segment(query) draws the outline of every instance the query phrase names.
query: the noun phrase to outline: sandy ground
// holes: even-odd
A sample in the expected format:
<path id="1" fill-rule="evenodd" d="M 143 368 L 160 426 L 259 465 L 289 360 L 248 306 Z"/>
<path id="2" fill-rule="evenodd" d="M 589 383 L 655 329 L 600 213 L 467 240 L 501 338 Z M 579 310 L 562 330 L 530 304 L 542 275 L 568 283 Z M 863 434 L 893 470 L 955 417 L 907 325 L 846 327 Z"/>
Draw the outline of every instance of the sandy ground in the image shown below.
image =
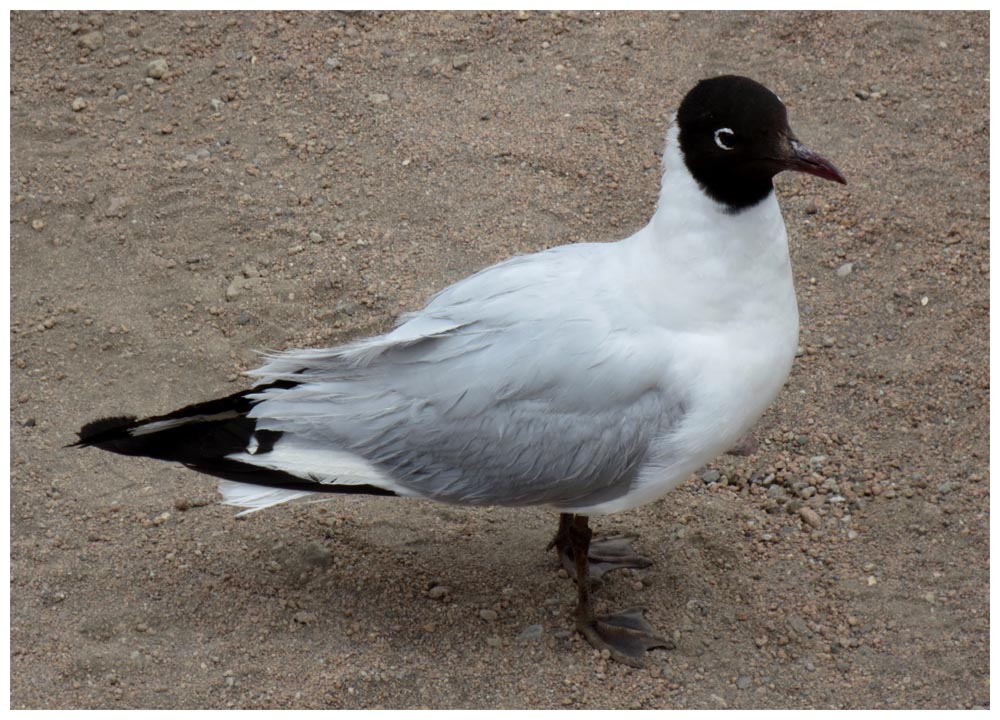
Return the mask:
<path id="1" fill-rule="evenodd" d="M 965 708 L 988 706 L 988 259 L 988 15 L 772 13 L 101 14 L 24 12 L 12 15 L 11 322 L 11 705 L 16 708 L 609 708 Z M 607 662 L 572 631 L 573 586 L 544 548 L 557 523 L 551 510 L 461 509 L 423 502 L 347 497 L 321 504 L 285 506 L 240 519 L 217 501 L 213 481 L 168 464 L 63 448 L 83 422 L 111 413 L 155 414 L 242 388 L 257 350 L 332 344 L 383 329 L 445 284 L 510 255 L 575 241 L 619 239 L 645 224 L 656 199 L 661 145 L 672 109 L 695 80 L 724 72 L 752 75 L 783 96 L 799 137 L 834 161 L 851 181 L 845 188 L 802 175 L 779 178 L 802 314 L 801 351 L 786 389 L 756 428 L 757 451 L 745 457 L 724 456 L 660 502 L 597 522 L 598 531 L 635 533 L 653 568 L 610 576 L 598 591 L 602 606 L 646 605 L 652 623 L 676 642 L 641 671 Z"/>

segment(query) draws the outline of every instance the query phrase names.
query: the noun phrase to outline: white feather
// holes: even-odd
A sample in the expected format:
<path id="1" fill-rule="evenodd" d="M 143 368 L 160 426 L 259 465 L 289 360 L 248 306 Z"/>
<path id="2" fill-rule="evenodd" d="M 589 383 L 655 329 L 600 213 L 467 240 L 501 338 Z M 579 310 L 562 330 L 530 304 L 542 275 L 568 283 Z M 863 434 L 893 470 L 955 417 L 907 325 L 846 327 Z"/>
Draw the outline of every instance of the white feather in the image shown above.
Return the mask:
<path id="1" fill-rule="evenodd" d="M 194 415 L 171 419 L 151 422 L 143 424 L 129 430 L 129 434 L 134 437 L 155 433 L 188 424 L 224 420 L 239 417 L 239 413 L 234 410 L 230 410 L 212 415 Z"/>
<path id="2" fill-rule="evenodd" d="M 218 484 L 218 490 L 223 495 L 222 504 L 245 508 L 238 516 L 244 515 L 279 504 L 311 495 L 315 493 L 272 488 L 225 480 L 220 480 Z"/>
<path id="3" fill-rule="evenodd" d="M 227 459 L 287 473 L 320 484 L 349 485 L 370 485 L 388 490 L 401 495 L 409 496 L 414 494 L 396 483 L 393 478 L 355 454 L 330 447 L 319 447 L 293 435 L 281 438 L 269 452 L 254 454 L 244 452 L 227 455 Z M 305 496 L 312 493 L 286 490 Z M 271 504 L 275 504 L 294 498 L 288 497 Z"/>

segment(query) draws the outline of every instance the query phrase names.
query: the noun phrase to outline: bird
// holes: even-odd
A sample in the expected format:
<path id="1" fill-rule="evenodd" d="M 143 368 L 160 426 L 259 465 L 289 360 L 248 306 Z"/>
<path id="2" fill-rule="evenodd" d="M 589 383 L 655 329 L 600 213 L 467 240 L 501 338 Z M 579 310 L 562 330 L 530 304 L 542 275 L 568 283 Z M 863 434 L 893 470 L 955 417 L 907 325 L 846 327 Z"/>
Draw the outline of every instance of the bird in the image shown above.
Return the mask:
<path id="1" fill-rule="evenodd" d="M 668 127 L 659 200 L 648 224 L 619 241 L 568 244 L 512 258 L 468 276 L 434 295 L 421 310 L 402 315 L 391 331 L 335 347 L 288 350 L 267 355 L 249 389 L 152 417 L 114 416 L 84 424 L 74 445 L 175 462 L 218 479 L 223 502 L 250 512 L 316 494 L 357 493 L 427 499 L 462 506 L 545 506 L 559 513 L 558 528 L 549 546 L 577 584 L 575 627 L 590 644 L 619 662 L 641 668 L 651 650 L 670 646 L 637 608 L 596 615 L 591 585 L 607 571 L 652 564 L 632 550 L 633 537 L 594 538 L 588 519 L 625 511 L 661 498 L 708 462 L 738 442 L 778 395 L 791 369 L 798 342 L 798 314 L 786 230 L 772 180 L 781 171 L 797 171 L 846 185 L 838 168 L 800 142 L 789 126 L 787 107 L 776 94 L 755 80 L 731 74 L 699 80 L 684 96 Z"/>

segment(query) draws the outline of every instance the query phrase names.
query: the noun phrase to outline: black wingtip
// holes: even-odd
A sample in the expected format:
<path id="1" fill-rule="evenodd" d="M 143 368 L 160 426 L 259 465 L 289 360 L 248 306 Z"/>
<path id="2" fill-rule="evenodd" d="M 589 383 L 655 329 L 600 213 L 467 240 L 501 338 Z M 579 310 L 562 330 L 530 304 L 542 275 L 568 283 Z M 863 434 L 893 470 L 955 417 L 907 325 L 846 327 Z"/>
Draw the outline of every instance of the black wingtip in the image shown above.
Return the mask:
<path id="1" fill-rule="evenodd" d="M 137 420 L 136 416 L 127 415 L 103 418 L 85 424 L 78 432 L 78 441 L 65 447 L 82 447 L 99 443 L 110 439 L 128 429 L 135 426 Z"/>

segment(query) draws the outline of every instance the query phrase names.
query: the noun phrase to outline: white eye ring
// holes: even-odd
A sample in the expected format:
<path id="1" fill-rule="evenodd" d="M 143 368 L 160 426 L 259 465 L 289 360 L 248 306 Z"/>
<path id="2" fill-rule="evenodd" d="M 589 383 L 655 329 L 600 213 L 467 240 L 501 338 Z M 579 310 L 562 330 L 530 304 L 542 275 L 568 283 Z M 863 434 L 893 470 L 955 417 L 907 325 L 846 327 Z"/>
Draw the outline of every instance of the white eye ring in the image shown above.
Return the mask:
<path id="1" fill-rule="evenodd" d="M 714 132 L 714 139 L 717 146 L 724 150 L 730 150 L 734 149 L 733 146 L 726 145 L 721 136 L 724 133 L 732 137 L 736 134 L 729 128 L 720 128 Z"/>

